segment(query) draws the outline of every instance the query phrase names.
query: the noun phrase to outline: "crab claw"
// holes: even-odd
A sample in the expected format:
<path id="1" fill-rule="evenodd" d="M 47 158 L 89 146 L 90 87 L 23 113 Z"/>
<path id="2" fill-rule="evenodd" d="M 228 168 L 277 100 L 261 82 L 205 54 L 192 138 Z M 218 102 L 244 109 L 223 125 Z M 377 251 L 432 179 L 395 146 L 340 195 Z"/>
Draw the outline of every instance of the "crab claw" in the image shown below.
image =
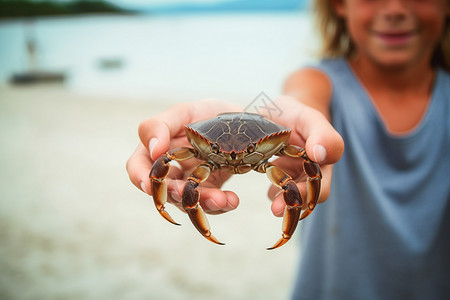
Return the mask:
<path id="1" fill-rule="evenodd" d="M 304 170 L 307 175 L 307 191 L 306 198 L 307 208 L 302 214 L 300 220 L 304 219 L 311 214 L 317 204 L 319 197 L 321 186 L 321 179 L 322 177 L 320 168 L 318 164 L 309 160 L 305 160 L 304 165 Z"/>
<path id="2" fill-rule="evenodd" d="M 165 179 L 170 169 L 170 161 L 173 160 L 180 161 L 188 159 L 194 157 L 196 154 L 196 150 L 189 148 L 178 148 L 170 151 L 162 155 L 155 161 L 150 173 L 149 176 L 151 180 L 151 189 L 154 203 L 158 211 L 162 217 L 171 223 L 176 225 L 180 225 L 179 223 L 175 222 L 168 212 L 165 211 L 165 207 L 164 205 L 167 201 L 167 188 Z"/>
<path id="3" fill-rule="evenodd" d="M 205 238 L 214 243 L 221 245 L 226 245 L 214 237 L 211 232 L 209 223 L 203 210 L 199 204 L 199 193 L 197 189 L 198 183 L 192 180 L 188 180 L 184 189 L 182 199 L 183 207 L 189 216 L 193 224 L 196 228 Z"/>
<path id="4" fill-rule="evenodd" d="M 284 212 L 282 230 L 282 237 L 271 247 L 266 250 L 272 250 L 277 248 L 285 244 L 292 236 L 295 231 L 298 224 L 301 211 L 301 204 L 302 202 L 300 194 L 296 185 L 291 179 L 283 188 L 285 190 L 284 195 L 284 199 L 287 204 Z"/>
<path id="5" fill-rule="evenodd" d="M 164 204 L 166 203 L 167 199 L 167 189 L 165 180 L 161 180 L 153 179 L 152 177 L 152 183 L 151 185 L 152 193 L 155 205 L 158 211 L 162 217 L 171 223 L 175 225 L 181 225 L 173 220 L 173 219 L 167 211 L 165 211 L 165 207 Z"/>
<path id="6" fill-rule="evenodd" d="M 165 209 L 164 205 L 167 200 L 167 188 L 166 184 L 165 179 L 169 171 L 170 166 L 169 163 L 171 159 L 165 154 L 157 159 L 154 164 L 152 168 L 149 176 L 151 180 L 151 187 L 154 203 L 158 211 L 162 217 L 171 223 L 177 225 L 181 225 L 176 222 L 173 219 Z"/>
<path id="7" fill-rule="evenodd" d="M 197 229 L 205 238 L 214 243 L 221 245 L 225 245 L 225 244 L 221 242 L 211 234 L 209 223 L 202 208 L 198 204 L 197 206 L 191 209 L 185 209 L 188 214 L 192 222 Z"/>

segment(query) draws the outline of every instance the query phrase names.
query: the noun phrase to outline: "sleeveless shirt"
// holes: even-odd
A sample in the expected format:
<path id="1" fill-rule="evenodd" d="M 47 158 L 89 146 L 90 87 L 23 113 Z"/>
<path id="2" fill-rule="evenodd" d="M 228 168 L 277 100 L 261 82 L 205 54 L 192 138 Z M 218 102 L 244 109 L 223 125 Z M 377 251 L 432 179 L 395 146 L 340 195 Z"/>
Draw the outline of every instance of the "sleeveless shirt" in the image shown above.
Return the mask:
<path id="1" fill-rule="evenodd" d="M 367 93 L 345 59 L 323 60 L 317 67 L 327 75 L 332 83 L 331 113 L 333 126 L 344 137 L 345 151 L 340 161 L 334 165 L 330 196 L 326 202 L 317 206 L 314 212 L 300 223 L 301 233 L 301 256 L 299 269 L 293 292 L 293 299 L 367 300 L 376 299 L 388 300 L 393 299 L 450 299 L 450 86 L 450 75 L 442 70 L 437 70 L 430 103 L 420 124 L 408 134 L 399 136 L 389 133 Z"/>

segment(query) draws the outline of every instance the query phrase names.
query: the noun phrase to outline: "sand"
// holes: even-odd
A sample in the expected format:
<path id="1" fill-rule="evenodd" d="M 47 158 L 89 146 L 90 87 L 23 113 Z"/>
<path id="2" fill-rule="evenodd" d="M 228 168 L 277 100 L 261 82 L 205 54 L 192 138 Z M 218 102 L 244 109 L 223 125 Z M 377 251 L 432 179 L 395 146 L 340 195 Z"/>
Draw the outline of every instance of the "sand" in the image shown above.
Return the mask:
<path id="1" fill-rule="evenodd" d="M 225 246 L 214 245 L 202 237 L 191 224 L 187 216 L 170 205 L 167 209 L 182 226 L 174 226 L 161 218 L 155 209 L 151 198 L 134 187 L 129 180 L 124 165 L 138 143 L 137 128 L 139 122 L 168 108 L 172 101 L 131 101 L 125 99 L 78 94 L 59 86 L 35 86 L 23 88 L 1 86 L 0 91 L 0 200 L 0 299 L 278 299 L 289 298 L 299 254 L 298 233 L 289 244 L 273 251 L 264 250 L 279 238 L 281 233 L 281 220 L 272 215 L 266 193 L 269 184 L 265 174 L 251 173 L 233 177 L 224 188 L 233 190 L 240 196 L 241 204 L 235 211 L 219 216 L 209 216 L 213 232 L 220 240 L 226 242 Z"/>

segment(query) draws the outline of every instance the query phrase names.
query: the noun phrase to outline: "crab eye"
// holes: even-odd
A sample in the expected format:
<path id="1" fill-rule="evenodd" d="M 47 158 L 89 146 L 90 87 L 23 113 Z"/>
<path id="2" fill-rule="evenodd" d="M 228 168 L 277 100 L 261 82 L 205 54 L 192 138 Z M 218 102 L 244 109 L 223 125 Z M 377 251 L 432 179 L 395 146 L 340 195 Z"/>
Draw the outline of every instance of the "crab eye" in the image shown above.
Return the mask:
<path id="1" fill-rule="evenodd" d="M 211 148 L 212 152 L 218 154 L 220 150 L 220 148 L 218 144 L 217 143 L 213 143 L 212 145 L 211 143 Z"/>
<path id="2" fill-rule="evenodd" d="M 247 150 L 248 153 L 251 153 L 255 151 L 256 145 L 253 143 L 252 143 L 248 145 Z"/>

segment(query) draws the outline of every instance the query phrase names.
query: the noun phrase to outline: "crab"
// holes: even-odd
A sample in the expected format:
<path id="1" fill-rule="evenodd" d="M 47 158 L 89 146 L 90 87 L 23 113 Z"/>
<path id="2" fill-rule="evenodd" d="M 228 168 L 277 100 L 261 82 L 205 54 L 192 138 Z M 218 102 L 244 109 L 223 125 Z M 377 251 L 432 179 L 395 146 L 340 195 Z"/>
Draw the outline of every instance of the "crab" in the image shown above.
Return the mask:
<path id="1" fill-rule="evenodd" d="M 171 150 L 160 156 L 155 162 L 150 172 L 151 188 L 155 206 L 162 217 L 173 224 L 178 225 L 164 208 L 167 200 L 167 189 L 165 180 L 170 168 L 170 160 L 183 161 L 194 157 L 202 161 L 190 174 L 187 178 L 182 197 L 182 205 L 196 229 L 208 240 L 216 244 L 225 245 L 212 235 L 208 221 L 199 201 L 200 195 L 197 187 L 208 178 L 211 173 L 217 170 L 225 170 L 232 174 L 242 174 L 254 170 L 262 173 L 266 173 L 270 181 L 284 191 L 284 199 L 286 206 L 283 216 L 282 236 L 269 250 L 277 248 L 285 244 L 292 236 L 300 220 L 311 214 L 315 207 L 319 197 L 322 177 L 319 165 L 310 159 L 303 148 L 287 144 L 292 130 L 269 120 L 258 114 L 241 112 L 219 114 L 214 118 L 185 125 L 186 136 L 192 147 L 182 147 Z M 290 175 L 269 161 L 273 155 L 280 156 L 288 156 L 303 159 L 303 169 L 307 177 L 307 189 L 305 203 L 303 200 L 295 182 Z"/>

